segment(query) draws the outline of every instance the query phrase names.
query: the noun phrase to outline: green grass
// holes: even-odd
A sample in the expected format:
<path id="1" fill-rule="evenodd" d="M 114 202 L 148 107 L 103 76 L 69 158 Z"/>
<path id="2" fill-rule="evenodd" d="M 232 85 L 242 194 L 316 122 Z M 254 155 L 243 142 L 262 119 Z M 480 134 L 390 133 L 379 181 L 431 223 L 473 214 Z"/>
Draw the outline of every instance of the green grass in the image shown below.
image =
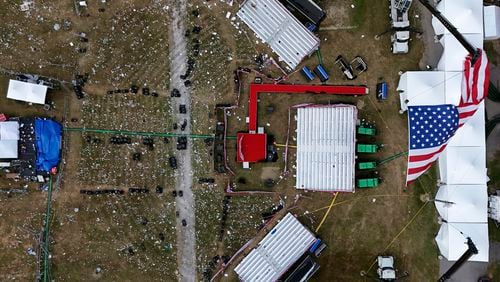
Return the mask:
<path id="1" fill-rule="evenodd" d="M 364 24 L 365 20 L 366 9 L 365 0 L 353 0 L 353 4 L 356 8 L 351 9 L 351 19 L 352 25 L 357 27 L 358 28 L 359 28 Z"/>

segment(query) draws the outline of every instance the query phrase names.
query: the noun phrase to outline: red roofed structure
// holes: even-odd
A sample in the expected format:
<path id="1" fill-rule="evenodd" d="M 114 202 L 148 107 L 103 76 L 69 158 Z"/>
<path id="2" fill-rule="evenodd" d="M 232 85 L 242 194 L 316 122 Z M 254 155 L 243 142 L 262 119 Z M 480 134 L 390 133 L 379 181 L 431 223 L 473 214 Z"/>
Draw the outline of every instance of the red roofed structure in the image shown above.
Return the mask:
<path id="1" fill-rule="evenodd" d="M 249 118 L 248 133 L 237 133 L 237 161 L 241 163 L 253 163 L 266 160 L 267 152 L 267 135 L 264 133 L 257 133 L 258 94 L 262 92 L 267 93 L 283 93 L 306 94 L 350 95 L 364 95 L 368 94 L 369 90 L 366 86 L 344 86 L 322 85 L 308 85 L 286 84 L 250 84 L 249 89 Z"/>
<path id="2" fill-rule="evenodd" d="M 266 159 L 267 151 L 267 135 L 265 134 L 239 133 L 237 135 L 237 162 L 246 162 L 253 163 L 263 161 Z"/>

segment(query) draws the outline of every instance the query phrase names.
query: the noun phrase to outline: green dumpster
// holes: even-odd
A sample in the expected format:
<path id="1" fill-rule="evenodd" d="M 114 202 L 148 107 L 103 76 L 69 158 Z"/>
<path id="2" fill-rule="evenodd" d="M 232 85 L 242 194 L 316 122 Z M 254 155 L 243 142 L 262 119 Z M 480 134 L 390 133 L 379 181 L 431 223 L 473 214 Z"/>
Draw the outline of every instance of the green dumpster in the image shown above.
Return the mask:
<path id="1" fill-rule="evenodd" d="M 379 183 L 379 179 L 377 178 L 366 178 L 364 179 L 358 179 L 357 182 L 357 188 L 364 189 L 364 188 L 368 189 L 369 188 L 373 188 L 377 187 Z"/>
<path id="2" fill-rule="evenodd" d="M 360 153 L 376 153 L 378 150 L 378 145 L 374 144 L 357 144 L 357 152 Z"/>
<path id="3" fill-rule="evenodd" d="M 376 129 L 371 127 L 367 127 L 362 125 L 358 127 L 357 132 L 359 135 L 363 135 L 374 136 L 376 135 Z"/>
<path id="4" fill-rule="evenodd" d="M 377 163 L 375 162 L 359 162 L 358 165 L 358 169 L 361 170 L 366 170 L 375 169 L 377 167 Z"/>

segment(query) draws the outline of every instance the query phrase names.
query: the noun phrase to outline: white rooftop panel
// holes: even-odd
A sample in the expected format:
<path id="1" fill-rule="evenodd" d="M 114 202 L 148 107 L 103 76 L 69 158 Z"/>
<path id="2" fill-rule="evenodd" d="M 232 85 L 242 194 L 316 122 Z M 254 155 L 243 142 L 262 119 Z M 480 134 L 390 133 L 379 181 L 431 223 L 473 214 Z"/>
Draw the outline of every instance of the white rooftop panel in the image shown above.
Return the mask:
<path id="1" fill-rule="evenodd" d="M 19 123 L 16 121 L 7 121 L 3 122 L 0 122 L 0 140 L 19 140 Z"/>
<path id="2" fill-rule="evenodd" d="M 461 147 L 447 146 L 447 147 L 440 156 L 439 161 L 439 167 L 441 182 L 448 184 L 457 184 L 461 185 L 468 184 L 474 184 L 485 185 L 487 180 L 486 169 L 486 154 L 485 147 Z M 470 136 L 473 138 L 484 138 L 484 136 Z"/>
<path id="3" fill-rule="evenodd" d="M 357 110 L 355 106 L 347 105 L 319 106 L 306 107 L 298 109 L 297 132 L 297 159 L 296 188 L 301 189 L 323 191 L 335 191 L 350 192 L 354 191 L 355 157 L 355 135 L 357 115 Z"/>
<path id="4" fill-rule="evenodd" d="M 461 72 L 464 68 L 464 62 L 468 53 L 468 52 L 454 36 L 450 34 L 446 34 L 440 39 L 440 43 L 444 46 L 444 50 L 437 67 L 438 70 L 447 71 L 457 71 Z M 473 46 L 477 48 L 483 48 L 483 36 L 482 32 L 477 34 L 464 34 L 465 39 Z"/>
<path id="5" fill-rule="evenodd" d="M 255 249 L 250 252 L 235 269 L 235 271 L 241 280 L 247 282 L 256 281 L 275 281 L 283 274 L 301 257 L 316 240 L 314 234 L 301 224 L 292 214 L 288 213 L 262 240 Z"/>
<path id="6" fill-rule="evenodd" d="M 485 147 L 485 109 L 484 102 L 482 102 L 473 116 L 469 118 L 465 124 L 461 127 L 451 139 L 448 145 L 450 147 L 456 147 L 460 146 L 467 147 Z"/>
<path id="7" fill-rule="evenodd" d="M 468 261 L 473 261 L 488 262 L 489 256 L 488 223 L 449 223 L 451 224 L 443 223 L 435 239 L 441 254 L 450 261 L 455 261 L 459 259 L 462 254 L 467 250 L 467 237 L 470 237 L 480 253 L 472 256 Z"/>
<path id="8" fill-rule="evenodd" d="M 236 15 L 244 22 L 255 32 L 257 36 L 270 46 L 275 53 L 291 68 L 293 69 L 307 56 L 313 53 L 319 46 L 320 40 L 303 25 L 277 0 L 246 0 Z"/>
<path id="9" fill-rule="evenodd" d="M 485 40 L 495 40 L 500 38 L 500 7 L 492 5 L 490 6 L 485 6 L 484 9 L 484 34 Z"/>
<path id="10" fill-rule="evenodd" d="M 483 34 L 483 2 L 475 0 L 443 0 L 436 6 L 437 10 L 441 12 L 443 16 L 449 20 L 451 24 L 457 28 L 460 33 L 465 34 Z M 432 22 L 433 27 L 436 34 L 449 34 L 450 32 L 441 24 L 437 18 L 433 17 Z"/>
<path id="11" fill-rule="evenodd" d="M 45 104 L 46 95 L 48 87 L 43 85 L 41 85 L 25 82 L 14 80 L 10 80 L 7 94 L 7 98 L 15 100 L 23 101 L 38 104 Z"/>
<path id="12" fill-rule="evenodd" d="M 453 223 L 487 223 L 488 198 L 487 187 L 486 185 L 442 185 L 439 189 L 435 197 L 435 204 L 440 216 L 448 222 Z"/>

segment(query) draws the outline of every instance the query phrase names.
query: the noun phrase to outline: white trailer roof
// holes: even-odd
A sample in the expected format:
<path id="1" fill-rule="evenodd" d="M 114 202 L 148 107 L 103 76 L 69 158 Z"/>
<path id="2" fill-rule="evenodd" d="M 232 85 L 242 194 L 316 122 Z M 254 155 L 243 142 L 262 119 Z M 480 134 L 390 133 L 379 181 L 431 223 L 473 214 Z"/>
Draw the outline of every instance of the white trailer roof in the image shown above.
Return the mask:
<path id="1" fill-rule="evenodd" d="M 448 146 L 441 155 L 439 159 L 439 168 L 441 180 L 442 183 L 451 184 L 486 184 L 487 179 L 486 170 L 486 154 L 485 147 L 460 147 Z M 484 136 L 471 136 L 471 138 L 484 138 Z"/>
<path id="2" fill-rule="evenodd" d="M 453 223 L 487 223 L 488 198 L 486 185 L 442 185 L 439 189 L 435 197 L 435 204 L 440 216 L 448 222 Z"/>
<path id="3" fill-rule="evenodd" d="M 262 240 L 255 249 L 252 250 L 249 255 L 242 260 L 235 270 L 241 280 L 248 282 L 275 281 L 289 269 L 310 247 L 316 240 L 315 236 L 295 218 L 292 214 L 288 213 Z"/>
<path id="4" fill-rule="evenodd" d="M 39 104 L 45 104 L 46 95 L 48 87 L 43 85 L 41 85 L 25 82 L 10 79 L 9 84 L 7 95 L 7 98 L 22 101 Z"/>
<path id="5" fill-rule="evenodd" d="M 485 6 L 484 9 L 484 36 L 485 40 L 495 40 L 500 38 L 500 7 L 493 5 L 489 6 Z"/>
<path id="6" fill-rule="evenodd" d="M 357 110 L 355 106 L 347 105 L 332 105 L 328 106 L 318 105 L 298 109 L 297 132 L 297 155 L 296 188 L 301 189 L 323 191 L 335 191 L 350 192 L 354 191 L 355 163 L 355 135 L 357 116 Z"/>
<path id="7" fill-rule="evenodd" d="M 263 42 L 269 44 L 272 49 L 289 67 L 293 69 L 307 56 L 319 48 L 320 40 L 294 17 L 278 0 L 246 0 L 237 14 L 239 18 L 249 26 Z"/>
<path id="8" fill-rule="evenodd" d="M 477 255 L 473 255 L 469 260 L 470 261 L 488 262 L 489 254 L 488 227 L 488 223 L 443 223 L 435 239 L 442 255 L 450 261 L 456 261 L 467 249 L 466 238 L 470 237 L 479 252 Z"/>
<path id="9" fill-rule="evenodd" d="M 14 159 L 18 157 L 18 151 L 19 129 L 19 123 L 16 121 L 6 121 L 4 122 L 0 122 L 0 159 Z"/>

